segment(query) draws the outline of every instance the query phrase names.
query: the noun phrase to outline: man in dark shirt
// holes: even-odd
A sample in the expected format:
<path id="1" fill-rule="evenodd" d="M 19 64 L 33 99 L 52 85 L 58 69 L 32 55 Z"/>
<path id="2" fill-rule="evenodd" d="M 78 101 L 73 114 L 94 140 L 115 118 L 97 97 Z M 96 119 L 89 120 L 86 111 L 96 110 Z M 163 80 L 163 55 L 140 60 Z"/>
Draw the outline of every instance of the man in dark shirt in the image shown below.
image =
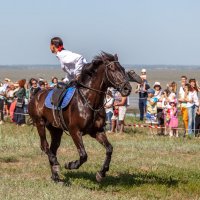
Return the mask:
<path id="1" fill-rule="evenodd" d="M 144 119 L 144 114 L 146 111 L 147 98 L 148 96 L 147 91 L 150 87 L 146 79 L 146 71 L 144 68 L 141 73 L 141 77 L 143 81 L 143 83 L 137 85 L 137 89 L 136 87 L 135 93 L 139 93 L 139 106 L 140 116 L 140 120 L 143 121 Z"/>

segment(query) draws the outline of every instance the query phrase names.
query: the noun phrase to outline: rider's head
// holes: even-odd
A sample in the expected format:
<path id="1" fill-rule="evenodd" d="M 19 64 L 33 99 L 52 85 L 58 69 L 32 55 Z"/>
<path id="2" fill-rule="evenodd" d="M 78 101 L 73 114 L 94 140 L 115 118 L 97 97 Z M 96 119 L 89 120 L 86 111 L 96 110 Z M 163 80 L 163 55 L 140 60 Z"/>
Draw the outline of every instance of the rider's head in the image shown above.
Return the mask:
<path id="1" fill-rule="evenodd" d="M 56 54 L 58 52 L 63 50 L 64 49 L 63 44 L 63 43 L 62 39 L 58 37 L 55 37 L 51 39 L 50 48 L 51 52 Z"/>

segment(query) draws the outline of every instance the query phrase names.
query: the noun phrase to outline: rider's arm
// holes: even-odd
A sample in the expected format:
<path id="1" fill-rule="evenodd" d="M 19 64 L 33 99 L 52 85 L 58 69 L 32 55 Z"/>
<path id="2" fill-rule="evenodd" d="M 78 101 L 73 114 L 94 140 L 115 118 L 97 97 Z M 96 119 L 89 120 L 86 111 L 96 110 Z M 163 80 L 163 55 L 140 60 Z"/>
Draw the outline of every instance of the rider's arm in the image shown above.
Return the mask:
<path id="1" fill-rule="evenodd" d="M 87 63 L 85 58 L 83 58 L 82 56 L 78 58 L 76 63 L 75 64 L 75 68 L 74 73 L 77 79 L 79 76 L 80 76 L 82 68 L 84 65 L 85 64 Z"/>

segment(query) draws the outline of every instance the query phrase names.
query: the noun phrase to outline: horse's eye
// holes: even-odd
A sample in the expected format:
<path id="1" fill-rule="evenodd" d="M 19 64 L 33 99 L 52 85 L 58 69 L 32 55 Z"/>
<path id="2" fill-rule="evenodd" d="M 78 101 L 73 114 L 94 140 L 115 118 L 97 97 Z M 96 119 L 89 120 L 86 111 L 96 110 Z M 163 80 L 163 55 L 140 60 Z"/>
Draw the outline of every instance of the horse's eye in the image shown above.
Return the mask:
<path id="1" fill-rule="evenodd" d="M 110 70 L 115 71 L 115 65 L 113 64 L 110 65 Z"/>

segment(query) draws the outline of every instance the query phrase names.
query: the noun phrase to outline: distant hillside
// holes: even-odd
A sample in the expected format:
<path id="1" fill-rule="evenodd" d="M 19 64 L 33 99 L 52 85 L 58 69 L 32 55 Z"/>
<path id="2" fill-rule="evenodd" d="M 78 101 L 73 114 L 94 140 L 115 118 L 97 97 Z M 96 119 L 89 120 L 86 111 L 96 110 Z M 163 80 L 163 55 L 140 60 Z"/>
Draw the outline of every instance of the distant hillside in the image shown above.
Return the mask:
<path id="1" fill-rule="evenodd" d="M 170 69 L 170 70 L 174 69 L 179 70 L 187 70 L 191 69 L 200 70 L 200 65 L 151 65 L 133 64 L 134 65 L 128 64 L 123 64 L 123 66 L 127 69 L 140 69 L 144 68 L 154 70 L 165 70 Z M 0 69 L 36 69 L 40 68 L 49 69 L 59 69 L 60 67 L 60 65 L 51 65 L 45 64 L 47 65 L 43 65 L 37 64 L 39 65 L 0 65 Z"/>

